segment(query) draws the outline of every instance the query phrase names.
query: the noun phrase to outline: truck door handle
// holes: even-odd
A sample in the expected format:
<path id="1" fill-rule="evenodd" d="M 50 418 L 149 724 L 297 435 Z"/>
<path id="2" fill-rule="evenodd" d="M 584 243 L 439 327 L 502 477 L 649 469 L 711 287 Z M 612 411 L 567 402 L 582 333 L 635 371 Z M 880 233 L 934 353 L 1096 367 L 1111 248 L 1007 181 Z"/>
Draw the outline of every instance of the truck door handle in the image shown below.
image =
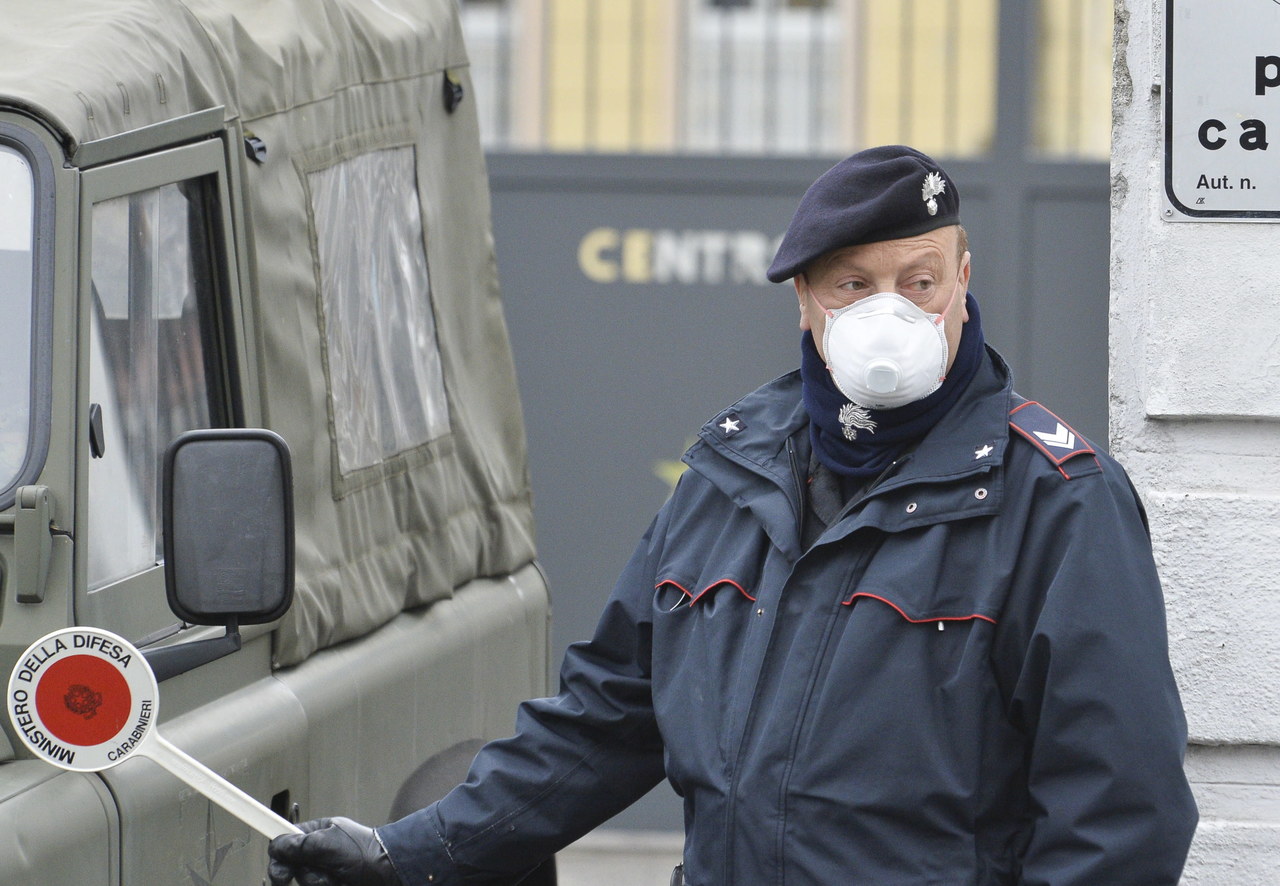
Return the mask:
<path id="1" fill-rule="evenodd" d="M 52 537 L 53 498 L 47 486 L 22 486 L 17 491 L 14 521 L 15 551 L 14 577 L 17 603 L 43 603 L 51 559 Z"/>

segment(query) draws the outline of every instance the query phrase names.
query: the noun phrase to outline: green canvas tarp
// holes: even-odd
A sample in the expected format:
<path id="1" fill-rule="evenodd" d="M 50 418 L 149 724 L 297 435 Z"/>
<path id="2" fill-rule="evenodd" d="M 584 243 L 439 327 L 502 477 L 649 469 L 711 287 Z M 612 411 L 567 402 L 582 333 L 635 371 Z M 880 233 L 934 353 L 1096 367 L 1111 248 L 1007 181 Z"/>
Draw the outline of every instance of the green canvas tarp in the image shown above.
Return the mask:
<path id="1" fill-rule="evenodd" d="M 476 577 L 505 575 L 534 558 L 529 479 L 514 373 L 502 311 L 489 222 L 489 195 L 455 0 L 95 0 L 6 4 L 3 17 L 10 54 L 0 65 L 0 104 L 45 120 L 73 157 L 81 145 L 213 108 L 266 148 L 263 163 L 241 158 L 251 290 L 243 294 L 258 367 L 261 415 L 248 417 L 283 434 L 295 463 L 297 521 L 297 602 L 276 633 L 276 664 L 298 663 L 313 651 L 361 635 L 406 609 L 430 603 Z M 393 207 L 369 199 L 361 183 L 371 176 L 396 187 Z M 407 331 L 428 359 L 407 366 L 392 338 Z M 463 87 L 463 101 L 451 112 L 444 99 L 447 78 Z M 369 386 L 395 389 L 380 407 L 366 402 Z M 380 275 L 398 275 L 401 299 L 389 299 Z"/>

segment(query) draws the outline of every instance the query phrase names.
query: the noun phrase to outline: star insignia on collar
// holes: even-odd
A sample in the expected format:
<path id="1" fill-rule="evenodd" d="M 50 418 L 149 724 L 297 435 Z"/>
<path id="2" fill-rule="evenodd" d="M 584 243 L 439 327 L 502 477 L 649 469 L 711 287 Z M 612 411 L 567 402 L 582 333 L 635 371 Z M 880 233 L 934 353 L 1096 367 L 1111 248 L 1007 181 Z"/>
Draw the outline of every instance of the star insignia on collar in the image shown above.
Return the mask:
<path id="1" fill-rule="evenodd" d="M 992 453 L 993 447 L 989 444 L 987 444 L 982 447 L 975 450 L 975 459 L 981 459 L 988 456 Z"/>
<path id="2" fill-rule="evenodd" d="M 724 433 L 726 437 L 732 436 L 743 430 L 742 422 L 739 416 L 731 413 L 722 422 L 717 425 Z"/>
<path id="3" fill-rule="evenodd" d="M 922 188 L 922 199 L 925 203 L 929 215 L 936 215 L 938 210 L 936 197 L 944 193 L 947 184 L 939 172 L 930 172 L 925 177 Z"/>

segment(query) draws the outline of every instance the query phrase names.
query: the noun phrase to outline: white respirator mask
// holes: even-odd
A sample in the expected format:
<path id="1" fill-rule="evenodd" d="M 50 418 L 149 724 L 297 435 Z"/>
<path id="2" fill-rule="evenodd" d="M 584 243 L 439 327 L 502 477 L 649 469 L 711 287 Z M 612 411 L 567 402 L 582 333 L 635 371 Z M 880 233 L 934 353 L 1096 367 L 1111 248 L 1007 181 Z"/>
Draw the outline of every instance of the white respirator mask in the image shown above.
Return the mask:
<path id="1" fill-rule="evenodd" d="M 877 409 L 897 408 L 922 399 L 938 389 L 945 377 L 949 353 L 943 318 L 954 302 L 955 293 L 942 314 L 928 314 L 906 298 L 894 292 L 879 292 L 834 311 L 828 311 L 823 340 L 823 351 L 835 385 L 844 396 L 857 405 Z"/>

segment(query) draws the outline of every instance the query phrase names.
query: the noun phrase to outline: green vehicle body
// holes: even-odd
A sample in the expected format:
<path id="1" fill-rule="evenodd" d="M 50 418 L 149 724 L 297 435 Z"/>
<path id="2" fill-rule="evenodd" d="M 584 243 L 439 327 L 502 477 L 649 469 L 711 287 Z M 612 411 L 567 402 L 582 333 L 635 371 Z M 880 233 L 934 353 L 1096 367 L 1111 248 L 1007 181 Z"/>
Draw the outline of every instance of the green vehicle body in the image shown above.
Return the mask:
<path id="1" fill-rule="evenodd" d="M 383 823 L 462 775 L 475 743 L 510 732 L 515 703 L 547 689 L 549 596 L 536 560 L 523 426 L 493 257 L 488 187 L 455 0 L 45 0 L 7 6 L 0 35 L 0 671 L 6 678 L 24 649 L 47 632 L 74 624 L 107 628 L 146 650 L 220 636 L 223 629 L 181 624 L 166 602 L 157 471 L 169 440 L 192 427 L 264 427 L 279 433 L 292 451 L 296 538 L 294 603 L 279 621 L 242 627 L 242 649 L 176 674 L 160 683 L 160 733 L 262 802 L 294 820 L 337 813 Z M 7 721 L 0 736 L 0 884 L 258 884 L 264 880 L 265 839 L 145 758 L 95 774 L 62 772 L 28 754 Z"/>

